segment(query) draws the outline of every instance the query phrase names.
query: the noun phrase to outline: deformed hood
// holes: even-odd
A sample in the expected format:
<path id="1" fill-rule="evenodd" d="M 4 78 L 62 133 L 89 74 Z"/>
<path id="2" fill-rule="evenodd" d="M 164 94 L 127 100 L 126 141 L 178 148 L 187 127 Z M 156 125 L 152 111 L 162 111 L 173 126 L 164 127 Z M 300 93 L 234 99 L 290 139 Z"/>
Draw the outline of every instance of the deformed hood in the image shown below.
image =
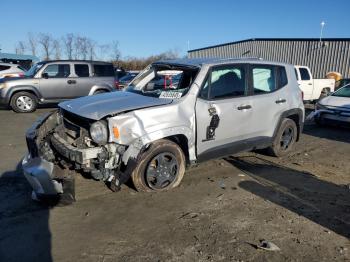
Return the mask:
<path id="1" fill-rule="evenodd" d="M 333 95 L 326 97 L 322 99 L 319 103 L 326 106 L 338 107 L 342 107 L 345 108 L 350 109 L 350 98 L 348 97 L 342 97 L 332 96 Z"/>
<path id="2" fill-rule="evenodd" d="M 134 93 L 123 91 L 117 91 L 113 92 L 89 96 L 84 97 L 60 103 L 59 107 L 70 112 L 83 117 L 95 120 L 99 120 L 109 115 L 114 115 L 126 111 L 134 110 L 149 107 L 157 106 L 162 105 L 169 104 L 173 101 L 170 99 L 163 99 L 152 97 L 140 95 Z"/>

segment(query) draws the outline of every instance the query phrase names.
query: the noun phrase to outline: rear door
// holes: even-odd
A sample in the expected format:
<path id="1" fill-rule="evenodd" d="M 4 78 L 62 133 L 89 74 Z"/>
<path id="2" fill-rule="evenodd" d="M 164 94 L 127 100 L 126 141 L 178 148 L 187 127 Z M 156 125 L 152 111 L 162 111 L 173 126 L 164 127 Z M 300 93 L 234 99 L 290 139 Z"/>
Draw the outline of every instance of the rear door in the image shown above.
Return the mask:
<path id="1" fill-rule="evenodd" d="M 45 100 L 55 100 L 68 99 L 73 97 L 70 91 L 71 87 L 69 76 L 70 78 L 72 70 L 70 63 L 49 63 L 43 70 L 39 79 L 39 87 L 41 94 Z M 46 78 L 42 77 L 44 73 L 48 77 Z"/>
<path id="2" fill-rule="evenodd" d="M 313 92 L 313 82 L 310 71 L 309 70 L 307 67 L 297 67 L 297 77 L 299 86 L 302 91 L 303 91 L 304 95 L 304 100 L 312 100 Z"/>
<path id="3" fill-rule="evenodd" d="M 78 62 L 80 63 L 75 63 L 73 64 L 74 72 L 74 77 L 70 80 L 74 80 L 75 82 L 72 86 L 71 94 L 75 97 L 78 97 L 85 96 L 89 95 L 91 88 L 94 84 L 94 82 L 91 76 L 92 75 L 90 65 L 91 64 L 85 63 Z"/>
<path id="4" fill-rule="evenodd" d="M 251 64 L 249 69 L 250 77 L 249 85 L 252 92 L 252 110 L 251 129 L 254 130 L 253 136 L 258 138 L 260 144 L 268 143 L 270 142 L 280 117 L 282 113 L 289 109 L 290 99 L 293 98 L 288 96 L 288 80 L 286 70 L 284 66 L 278 66 L 259 64 Z"/>
<path id="5" fill-rule="evenodd" d="M 196 103 L 196 119 L 197 141 L 197 153 L 199 161 L 230 154 L 235 151 L 243 150 L 246 145 L 244 141 L 254 136 L 254 130 L 252 130 L 252 98 L 249 94 L 248 90 L 247 73 L 247 65 L 241 64 L 234 64 L 229 65 L 213 67 L 208 74 L 207 79 L 202 87 Z"/>

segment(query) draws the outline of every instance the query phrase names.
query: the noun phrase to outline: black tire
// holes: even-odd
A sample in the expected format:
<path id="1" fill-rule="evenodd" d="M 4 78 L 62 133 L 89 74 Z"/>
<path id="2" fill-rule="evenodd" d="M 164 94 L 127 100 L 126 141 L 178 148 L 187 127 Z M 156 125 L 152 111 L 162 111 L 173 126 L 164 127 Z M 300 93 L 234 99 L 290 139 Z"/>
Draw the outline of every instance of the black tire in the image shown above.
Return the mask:
<path id="1" fill-rule="evenodd" d="M 37 97 L 33 94 L 28 92 L 22 91 L 24 92 L 19 92 L 14 94 L 11 98 L 10 103 L 12 110 L 18 113 L 28 113 L 33 112 L 36 110 L 38 103 Z"/>
<path id="2" fill-rule="evenodd" d="M 185 172 L 185 157 L 181 148 L 175 143 L 169 140 L 161 139 L 151 144 L 148 149 L 139 155 L 136 168 L 132 172 L 131 177 L 134 185 L 137 191 L 144 192 L 165 191 L 177 187 L 182 180 Z M 174 165 L 173 158 L 176 163 L 176 167 L 170 167 L 172 162 Z M 157 160 L 164 158 L 164 162 Z M 158 185 L 157 186 L 158 182 L 162 184 Z M 164 165 L 160 164 L 163 162 Z"/>
<path id="3" fill-rule="evenodd" d="M 297 137 L 297 127 L 295 122 L 291 119 L 285 118 L 282 122 L 276 135 L 274 139 L 273 144 L 272 146 L 268 148 L 268 152 L 273 156 L 280 157 L 288 154 L 292 151 L 296 141 Z"/>

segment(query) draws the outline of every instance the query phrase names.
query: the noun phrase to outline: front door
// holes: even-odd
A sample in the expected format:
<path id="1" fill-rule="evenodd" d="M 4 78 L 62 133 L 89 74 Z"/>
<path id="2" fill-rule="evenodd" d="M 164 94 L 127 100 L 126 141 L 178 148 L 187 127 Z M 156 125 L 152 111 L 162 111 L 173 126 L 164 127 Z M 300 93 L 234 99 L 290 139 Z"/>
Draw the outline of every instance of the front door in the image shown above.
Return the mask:
<path id="1" fill-rule="evenodd" d="M 210 72 L 197 100 L 196 107 L 197 155 L 199 161 L 230 154 L 244 149 L 248 145 L 244 142 L 248 140 L 253 136 L 252 124 L 251 122 L 252 116 L 252 97 L 248 96 L 247 67 L 246 65 L 235 64 L 216 67 L 213 67 Z"/>
<path id="2" fill-rule="evenodd" d="M 39 80 L 39 88 L 42 95 L 45 100 L 60 100 L 72 98 L 70 91 L 70 88 L 74 85 L 74 81 L 72 82 L 69 78 L 71 71 L 70 64 L 64 64 L 58 63 L 56 64 L 51 64 L 47 65 L 43 71 Z"/>

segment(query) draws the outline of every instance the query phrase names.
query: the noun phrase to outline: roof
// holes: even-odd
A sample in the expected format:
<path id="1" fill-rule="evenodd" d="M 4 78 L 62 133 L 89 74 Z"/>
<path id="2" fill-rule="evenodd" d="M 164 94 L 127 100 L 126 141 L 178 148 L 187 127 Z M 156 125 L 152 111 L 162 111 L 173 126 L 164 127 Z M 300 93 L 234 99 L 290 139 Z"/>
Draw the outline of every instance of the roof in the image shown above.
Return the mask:
<path id="1" fill-rule="evenodd" d="M 211 58 L 186 58 L 180 59 L 162 60 L 158 61 L 152 64 L 160 65 L 163 64 L 170 64 L 176 66 L 176 65 L 185 66 L 200 67 L 204 65 L 215 65 L 231 63 L 248 63 L 254 61 L 256 64 L 256 62 L 261 63 L 270 63 L 270 61 L 263 60 L 258 58 L 218 58 L 215 57 Z M 275 64 L 286 65 L 286 63 L 272 62 L 271 63 Z"/>
<path id="2" fill-rule="evenodd" d="M 196 49 L 188 50 L 188 54 L 190 52 L 198 51 L 206 49 L 224 46 L 229 45 L 237 44 L 246 42 L 259 41 L 306 41 L 311 42 L 320 41 L 320 39 L 318 38 L 252 38 L 248 39 L 237 41 L 220 44 Z M 332 42 L 339 41 L 349 41 L 350 43 L 350 38 L 322 38 L 322 41 Z"/>
<path id="3" fill-rule="evenodd" d="M 39 58 L 35 56 L 29 55 L 23 55 L 8 53 L 0 53 L 0 61 L 1 59 L 18 60 L 28 60 L 35 61 L 35 62 L 39 61 Z"/>
<path id="4" fill-rule="evenodd" d="M 51 63 L 54 62 L 52 63 L 63 62 L 77 62 L 92 63 L 107 64 L 109 65 L 113 63 L 109 62 L 102 61 L 86 60 L 78 60 L 72 59 L 69 59 L 65 60 L 49 60 L 39 62 L 45 64 L 47 63 Z"/>

